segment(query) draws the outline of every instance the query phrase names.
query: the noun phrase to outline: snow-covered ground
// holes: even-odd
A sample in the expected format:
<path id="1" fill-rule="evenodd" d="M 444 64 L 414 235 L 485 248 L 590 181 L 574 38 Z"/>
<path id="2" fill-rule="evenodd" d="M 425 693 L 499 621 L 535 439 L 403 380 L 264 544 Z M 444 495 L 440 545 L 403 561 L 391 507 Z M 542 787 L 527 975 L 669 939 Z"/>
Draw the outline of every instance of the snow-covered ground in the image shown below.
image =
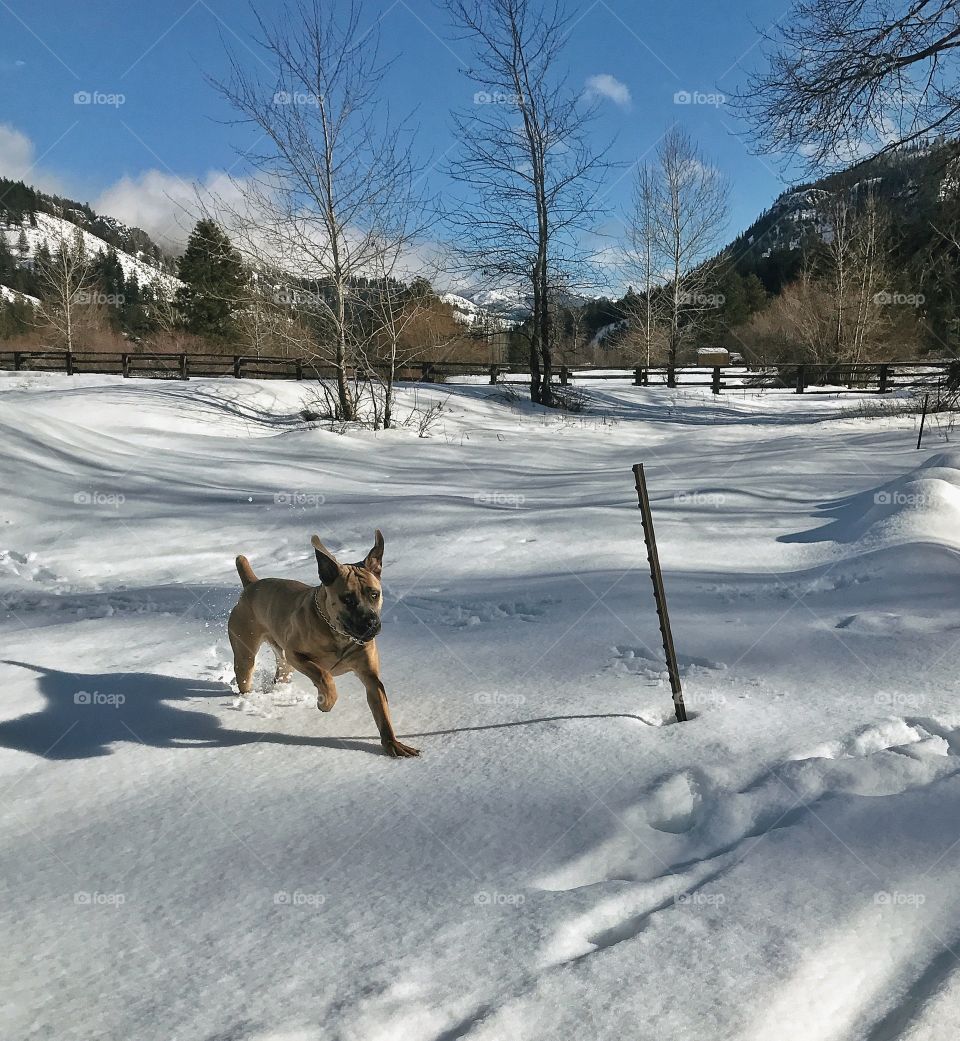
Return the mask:
<path id="1" fill-rule="evenodd" d="M 622 1038 L 876 1041 L 954 1039 L 960 1029 L 960 455 L 933 428 L 917 453 L 913 418 L 857 416 L 857 398 L 635 389 L 626 382 L 587 386 L 593 409 L 586 417 L 543 416 L 484 385 L 404 389 L 399 411 L 445 399 L 444 414 L 425 440 L 412 427 L 382 434 L 305 429 L 297 417 L 304 385 L 195 380 L 188 383 L 19 375 L 0 379 L 0 622 L 2 629 L 0 768 L 5 939 L 0 956 L 0 1037 L 74 1041 L 405 1041 Z M 359 682 L 344 677 L 336 710 L 321 716 L 306 682 L 271 690 L 272 662 L 264 654 L 255 695 L 244 706 L 234 696 L 224 620 L 240 589 L 232 558 L 244 551 L 259 574 L 313 579 L 313 532 L 349 561 L 362 557 L 378 525 L 386 534 L 384 676 L 400 736 L 423 749 L 418 761 L 383 757 Z M 691 721 L 672 722 L 630 466 L 645 462 Z"/>

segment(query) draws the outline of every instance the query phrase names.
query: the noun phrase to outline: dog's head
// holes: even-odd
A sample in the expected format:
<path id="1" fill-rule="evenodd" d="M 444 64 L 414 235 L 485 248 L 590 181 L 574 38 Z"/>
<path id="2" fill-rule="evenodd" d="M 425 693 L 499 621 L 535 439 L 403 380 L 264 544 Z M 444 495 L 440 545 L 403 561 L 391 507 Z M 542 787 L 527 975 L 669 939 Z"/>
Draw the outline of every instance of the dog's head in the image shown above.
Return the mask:
<path id="1" fill-rule="evenodd" d="M 319 575 L 325 589 L 330 620 L 343 631 L 360 640 L 371 640 L 380 630 L 380 613 L 382 605 L 382 590 L 380 581 L 384 544 L 382 533 L 376 529 L 374 546 L 359 564 L 341 564 L 315 534 L 311 540 L 316 556 Z"/>

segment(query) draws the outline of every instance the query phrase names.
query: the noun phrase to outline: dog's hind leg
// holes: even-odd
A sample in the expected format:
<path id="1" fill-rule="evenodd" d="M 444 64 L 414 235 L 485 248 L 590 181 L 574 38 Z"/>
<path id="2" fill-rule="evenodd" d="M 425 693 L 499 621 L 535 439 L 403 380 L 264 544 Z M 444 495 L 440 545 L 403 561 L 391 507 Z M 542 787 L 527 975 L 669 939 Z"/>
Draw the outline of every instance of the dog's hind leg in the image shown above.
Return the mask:
<path id="1" fill-rule="evenodd" d="M 276 659 L 276 669 L 274 679 L 274 683 L 290 683 L 292 680 L 292 669 L 286 657 L 284 649 L 271 639 L 270 644 L 274 651 Z"/>
<path id="2" fill-rule="evenodd" d="M 263 638 L 263 633 L 256 627 L 246 604 L 241 600 L 231 613 L 228 625 L 228 633 L 234 656 L 235 677 L 240 694 L 248 694 L 251 690 L 257 652 Z"/>

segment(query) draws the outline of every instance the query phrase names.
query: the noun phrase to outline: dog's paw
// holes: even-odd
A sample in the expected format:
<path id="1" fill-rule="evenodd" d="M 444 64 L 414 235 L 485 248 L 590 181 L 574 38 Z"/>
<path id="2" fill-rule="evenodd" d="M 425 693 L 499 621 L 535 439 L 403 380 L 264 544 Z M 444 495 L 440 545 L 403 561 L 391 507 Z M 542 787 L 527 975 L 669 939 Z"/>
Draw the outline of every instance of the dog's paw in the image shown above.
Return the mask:
<path id="1" fill-rule="evenodd" d="M 419 757 L 420 751 L 395 739 L 392 740 L 384 740 L 381 742 L 384 749 L 388 755 L 399 758 L 408 757 Z"/>

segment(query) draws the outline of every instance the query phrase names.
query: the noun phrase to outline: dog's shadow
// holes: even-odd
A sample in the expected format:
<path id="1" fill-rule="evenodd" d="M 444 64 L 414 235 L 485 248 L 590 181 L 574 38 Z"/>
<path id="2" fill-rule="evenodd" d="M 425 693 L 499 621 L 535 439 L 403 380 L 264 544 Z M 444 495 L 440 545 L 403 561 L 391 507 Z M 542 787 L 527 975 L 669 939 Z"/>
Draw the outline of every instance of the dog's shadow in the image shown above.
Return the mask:
<path id="1" fill-rule="evenodd" d="M 155 748 L 218 748 L 258 743 L 292 745 L 360 751 L 383 755 L 378 739 L 326 737 L 226 729 L 216 715 L 175 704 L 205 698 L 222 698 L 232 693 L 227 684 L 148 673 L 111 673 L 87 674 L 57 670 L 7 659 L 3 664 L 30 670 L 39 675 L 39 689 L 47 701 L 43 709 L 0 723 L 0 745 L 54 760 L 89 758 L 109 754 L 116 743 L 136 743 Z"/>

